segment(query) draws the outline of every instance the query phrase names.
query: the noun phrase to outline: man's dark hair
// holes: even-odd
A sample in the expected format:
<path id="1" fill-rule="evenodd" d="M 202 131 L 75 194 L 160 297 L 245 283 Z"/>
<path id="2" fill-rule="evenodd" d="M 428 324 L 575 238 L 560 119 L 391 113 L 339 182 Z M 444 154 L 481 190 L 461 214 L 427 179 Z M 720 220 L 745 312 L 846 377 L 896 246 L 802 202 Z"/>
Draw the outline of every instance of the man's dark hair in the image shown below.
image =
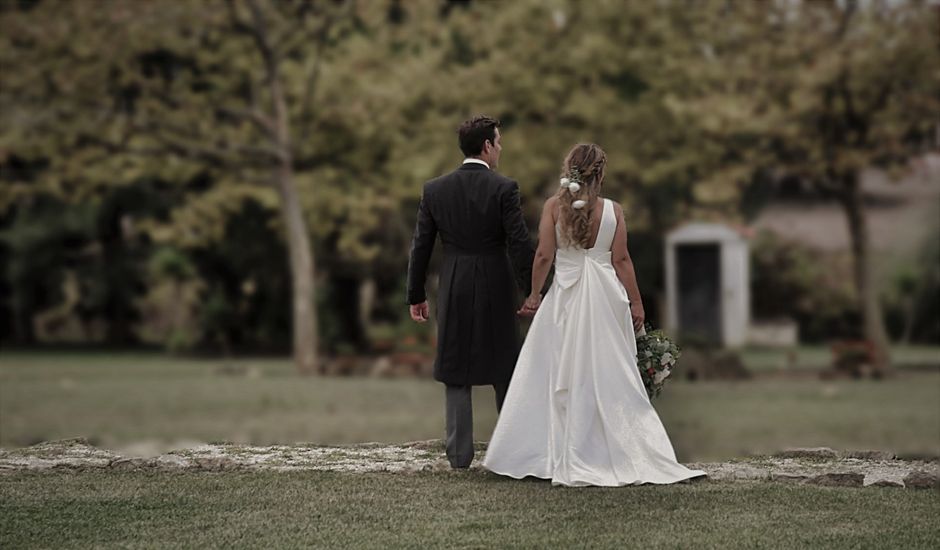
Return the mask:
<path id="1" fill-rule="evenodd" d="M 459 138 L 459 145 L 461 150 L 467 158 L 479 155 L 482 152 L 484 143 L 488 140 L 495 145 L 496 130 L 500 125 L 500 121 L 496 119 L 483 115 L 479 115 L 463 122 L 459 127 L 457 131 Z"/>

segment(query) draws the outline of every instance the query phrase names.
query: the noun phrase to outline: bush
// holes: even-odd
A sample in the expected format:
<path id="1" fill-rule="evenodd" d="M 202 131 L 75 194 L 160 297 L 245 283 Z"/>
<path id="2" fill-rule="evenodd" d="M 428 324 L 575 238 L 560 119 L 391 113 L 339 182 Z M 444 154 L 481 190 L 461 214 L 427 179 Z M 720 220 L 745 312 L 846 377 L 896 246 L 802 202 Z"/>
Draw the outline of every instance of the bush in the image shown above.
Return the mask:
<path id="1" fill-rule="evenodd" d="M 851 257 L 820 253 L 798 243 L 786 240 L 768 231 L 761 231 L 752 243 L 751 260 L 751 283 L 752 311 L 755 318 L 769 318 L 790 317 L 798 322 L 801 341 L 818 342 L 833 338 L 854 338 L 860 336 L 857 332 L 859 313 L 854 297 L 851 274 Z"/>
<path id="2" fill-rule="evenodd" d="M 924 243 L 918 255 L 909 262 L 898 267 L 893 274 L 885 299 L 886 328 L 892 338 L 907 343 L 914 342 L 933 344 L 940 342 L 940 228 L 936 229 Z"/>

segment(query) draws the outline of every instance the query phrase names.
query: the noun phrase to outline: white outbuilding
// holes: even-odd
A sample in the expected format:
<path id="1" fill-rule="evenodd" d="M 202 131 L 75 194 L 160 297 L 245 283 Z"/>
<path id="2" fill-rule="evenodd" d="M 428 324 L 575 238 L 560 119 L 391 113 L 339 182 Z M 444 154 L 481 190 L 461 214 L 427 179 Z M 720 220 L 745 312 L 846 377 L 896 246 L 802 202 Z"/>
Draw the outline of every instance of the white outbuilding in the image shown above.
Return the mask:
<path id="1" fill-rule="evenodd" d="M 750 319 L 749 247 L 746 237 L 726 224 L 693 222 L 679 227 L 667 234 L 665 243 L 666 273 L 666 328 L 671 333 L 725 347 L 739 347 L 747 342 Z"/>

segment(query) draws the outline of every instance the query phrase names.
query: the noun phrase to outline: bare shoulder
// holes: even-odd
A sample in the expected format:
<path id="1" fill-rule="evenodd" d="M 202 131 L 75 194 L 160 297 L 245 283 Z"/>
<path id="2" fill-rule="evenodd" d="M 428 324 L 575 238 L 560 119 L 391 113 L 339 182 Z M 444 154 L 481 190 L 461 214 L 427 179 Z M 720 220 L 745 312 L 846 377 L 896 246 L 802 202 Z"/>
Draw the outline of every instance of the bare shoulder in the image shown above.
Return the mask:
<path id="1" fill-rule="evenodd" d="M 607 199 L 612 203 L 615 215 L 619 219 L 623 218 L 623 209 L 620 203 L 610 199 Z"/>
<path id="2" fill-rule="evenodd" d="M 552 219 L 553 222 L 556 222 L 558 217 L 559 204 L 559 200 L 556 195 L 552 195 L 546 199 L 543 208 L 543 217 L 548 216 Z"/>

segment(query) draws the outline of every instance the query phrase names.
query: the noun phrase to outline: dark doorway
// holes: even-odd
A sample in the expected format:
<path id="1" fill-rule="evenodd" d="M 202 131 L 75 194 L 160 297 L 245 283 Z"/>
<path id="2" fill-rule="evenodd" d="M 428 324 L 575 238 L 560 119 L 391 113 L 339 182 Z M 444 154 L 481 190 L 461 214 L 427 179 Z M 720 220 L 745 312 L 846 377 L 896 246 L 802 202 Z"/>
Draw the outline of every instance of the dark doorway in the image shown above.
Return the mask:
<path id="1" fill-rule="evenodd" d="M 722 340 L 720 290 L 720 248 L 718 244 L 677 245 L 678 302 L 679 330 L 683 338 L 692 341 L 716 345 L 720 345 Z"/>

